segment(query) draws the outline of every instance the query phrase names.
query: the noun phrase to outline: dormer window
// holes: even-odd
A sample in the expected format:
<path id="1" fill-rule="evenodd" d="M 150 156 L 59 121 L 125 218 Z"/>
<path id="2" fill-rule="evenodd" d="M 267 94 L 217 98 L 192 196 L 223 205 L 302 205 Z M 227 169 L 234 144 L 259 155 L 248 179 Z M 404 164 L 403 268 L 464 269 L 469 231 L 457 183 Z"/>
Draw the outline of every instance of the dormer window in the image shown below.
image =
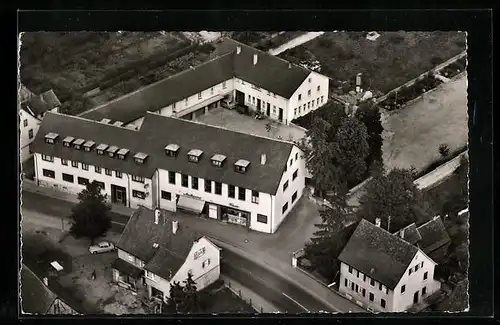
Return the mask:
<path id="1" fill-rule="evenodd" d="M 114 157 L 116 152 L 120 149 L 119 148 L 115 146 L 113 146 L 109 147 L 106 151 L 108 156 L 110 157 Z"/>
<path id="2" fill-rule="evenodd" d="M 129 151 L 128 149 L 123 148 L 121 149 L 117 152 L 117 154 L 118 158 L 122 160 L 126 160 L 125 159 Z"/>
<path id="3" fill-rule="evenodd" d="M 95 142 L 93 141 L 88 141 L 83 144 L 84 149 L 86 152 L 90 152 L 95 144 Z"/>
<path id="4" fill-rule="evenodd" d="M 148 156 L 147 154 L 139 152 L 140 153 L 138 153 L 134 155 L 134 159 L 137 164 L 144 164 Z"/>
<path id="5" fill-rule="evenodd" d="M 167 156 L 176 157 L 178 154 L 180 148 L 179 145 L 175 144 L 169 144 L 163 149 L 165 149 L 165 153 Z"/>
<path id="6" fill-rule="evenodd" d="M 222 167 L 223 164 L 226 159 L 226 156 L 219 154 L 215 154 L 211 159 L 213 165 L 217 167 Z"/>
<path id="7" fill-rule="evenodd" d="M 82 145 L 84 144 L 85 140 L 80 138 L 80 139 L 75 140 L 73 141 L 73 145 L 75 149 L 80 150 Z"/>
<path id="8" fill-rule="evenodd" d="M 250 162 L 246 160 L 240 159 L 235 164 L 235 171 L 241 173 L 245 173 L 247 170 L 250 164 Z"/>
<path id="9" fill-rule="evenodd" d="M 188 152 L 188 160 L 191 162 L 197 163 L 200 160 L 203 153 L 201 150 L 197 149 L 193 149 Z"/>
<path id="10" fill-rule="evenodd" d="M 75 139 L 73 137 L 69 136 L 68 136 L 63 139 L 63 146 L 65 147 L 69 147 L 71 146 L 71 142 Z"/>
<path id="11" fill-rule="evenodd" d="M 57 139 L 60 136 L 56 133 L 50 132 L 47 135 L 46 133 L 45 139 L 46 143 L 54 144 Z"/>
<path id="12" fill-rule="evenodd" d="M 109 147 L 108 146 L 107 144 L 100 144 L 96 149 L 98 155 L 103 155 L 105 150 Z"/>

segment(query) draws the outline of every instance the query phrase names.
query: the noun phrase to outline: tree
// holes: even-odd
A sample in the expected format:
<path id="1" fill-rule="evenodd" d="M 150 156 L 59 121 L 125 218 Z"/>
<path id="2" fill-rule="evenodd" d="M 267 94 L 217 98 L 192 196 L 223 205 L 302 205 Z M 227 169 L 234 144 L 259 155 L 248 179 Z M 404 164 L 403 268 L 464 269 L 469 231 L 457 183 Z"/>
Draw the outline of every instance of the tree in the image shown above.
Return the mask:
<path id="1" fill-rule="evenodd" d="M 102 235 L 111 228 L 111 218 L 108 212 L 111 210 L 111 206 L 106 203 L 106 195 L 101 194 L 101 187 L 95 182 L 87 184 L 86 189 L 82 190 L 78 195 L 79 203 L 73 207 L 71 216 L 72 222 L 70 233 L 77 238 L 86 237 L 90 239 L 93 245 L 94 240 Z"/>
<path id="2" fill-rule="evenodd" d="M 381 117 L 379 107 L 371 101 L 361 102 L 355 115 L 359 120 L 363 122 L 367 129 L 368 135 L 369 153 L 366 159 L 366 165 L 370 170 L 372 165 L 377 163 L 382 162 L 382 143 L 383 145 L 382 137 L 383 127 L 381 121 Z"/>
<path id="3" fill-rule="evenodd" d="M 424 199 L 424 195 L 416 186 L 413 182 L 413 174 L 411 170 L 403 169 L 393 169 L 387 174 L 375 175 L 371 181 L 366 185 L 366 191 L 360 199 L 360 206 L 357 212 L 358 218 L 363 218 L 374 223 L 376 218 L 381 218 L 381 226 L 392 233 L 414 222 L 418 224 L 428 220 L 435 215 L 433 209 Z"/>
<path id="4" fill-rule="evenodd" d="M 197 290 L 195 281 L 192 278 L 192 274 L 188 273 L 187 279 L 183 281 L 183 286 L 177 280 L 171 285 L 170 290 L 170 295 L 167 301 L 166 312 L 173 313 L 182 313 L 186 314 L 191 313 L 196 313 L 200 311 L 200 301 L 199 294 Z"/>
<path id="5" fill-rule="evenodd" d="M 444 158 L 448 157 L 450 153 L 450 149 L 448 145 L 444 143 L 442 143 L 441 145 L 440 143 L 438 150 L 440 155 Z"/>
<path id="6" fill-rule="evenodd" d="M 182 286 L 178 281 L 174 281 L 170 286 L 169 297 L 168 296 L 166 307 L 163 309 L 165 313 L 181 313 L 184 309 L 184 303 L 186 299 L 186 296 Z"/>
<path id="7" fill-rule="evenodd" d="M 366 126 L 358 120 L 354 118 L 345 117 L 342 121 L 336 133 L 334 141 L 334 164 L 338 169 L 341 177 L 337 181 L 340 183 L 345 183 L 349 188 L 359 183 L 367 170 L 367 168 L 365 160 L 369 153 L 369 146 L 367 141 L 368 137 Z"/>

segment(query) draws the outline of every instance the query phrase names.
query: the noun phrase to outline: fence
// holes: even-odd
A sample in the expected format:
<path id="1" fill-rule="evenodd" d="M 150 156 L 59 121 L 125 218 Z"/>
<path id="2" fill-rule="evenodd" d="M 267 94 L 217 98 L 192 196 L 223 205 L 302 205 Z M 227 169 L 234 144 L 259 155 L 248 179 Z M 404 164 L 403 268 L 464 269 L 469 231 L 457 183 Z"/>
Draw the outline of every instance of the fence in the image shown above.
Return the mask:
<path id="1" fill-rule="evenodd" d="M 233 285 L 232 286 L 231 280 L 227 279 L 224 282 L 224 283 L 228 289 L 232 291 L 235 295 L 251 307 L 256 311 L 260 313 L 264 313 L 264 307 L 260 305 L 256 304 L 255 299 L 253 302 L 251 298 L 249 298 L 245 297 L 241 289 L 242 288 L 238 289 Z"/>

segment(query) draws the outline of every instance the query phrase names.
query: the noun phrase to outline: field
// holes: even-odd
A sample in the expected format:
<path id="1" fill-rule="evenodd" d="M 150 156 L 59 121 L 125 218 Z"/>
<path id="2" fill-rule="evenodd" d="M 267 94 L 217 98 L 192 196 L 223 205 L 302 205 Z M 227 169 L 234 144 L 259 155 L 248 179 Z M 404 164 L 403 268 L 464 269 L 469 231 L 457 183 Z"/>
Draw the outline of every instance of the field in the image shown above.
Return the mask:
<path id="1" fill-rule="evenodd" d="M 318 60 L 321 66 L 321 72 L 332 79 L 332 91 L 337 94 L 342 95 L 355 88 L 355 78 L 357 73 L 362 73 L 362 88 L 371 90 L 376 96 L 381 95 L 401 85 L 465 50 L 465 34 L 456 32 L 380 32 L 381 36 L 374 41 L 367 40 L 364 32 L 326 32 L 325 34 L 309 42 L 280 54 L 282 58 L 297 63 L 301 61 L 311 62 Z"/>
<path id="2" fill-rule="evenodd" d="M 70 33 L 39 32 L 23 34 L 20 53 L 20 69 L 21 81 L 31 90 L 37 93 L 53 88 L 62 103 L 62 112 L 76 114 L 183 70 L 190 65 L 196 65 L 206 60 L 210 51 L 210 45 L 196 46 L 181 33 L 143 33 L 133 32 L 111 33 L 78 32 Z"/>

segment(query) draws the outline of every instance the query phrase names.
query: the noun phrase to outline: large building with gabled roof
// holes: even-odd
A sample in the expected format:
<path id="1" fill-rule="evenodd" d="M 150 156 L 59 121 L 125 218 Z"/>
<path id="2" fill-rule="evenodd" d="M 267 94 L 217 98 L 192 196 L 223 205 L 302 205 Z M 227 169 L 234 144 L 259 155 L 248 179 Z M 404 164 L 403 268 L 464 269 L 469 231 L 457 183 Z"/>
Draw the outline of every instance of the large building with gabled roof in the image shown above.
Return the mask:
<path id="1" fill-rule="evenodd" d="M 307 114 L 326 103 L 328 99 L 329 78 L 325 76 L 228 38 L 224 38 L 214 44 L 216 48 L 209 61 L 132 92 L 81 114 L 82 117 L 99 121 L 109 119 L 114 122 L 118 121 L 133 128 L 141 126 L 147 111 L 155 112 L 161 115 L 193 119 L 226 102 L 247 106 L 250 111 L 257 111 L 271 119 L 288 124 L 294 119 Z"/>
<path id="2" fill-rule="evenodd" d="M 32 146 L 35 156 L 36 181 L 39 185 L 52 187 L 75 194 L 79 193 L 88 182 L 97 181 L 112 202 L 134 208 L 141 205 L 151 208 L 161 208 L 171 211 L 183 210 L 231 223 L 242 225 L 261 232 L 274 233 L 301 197 L 305 186 L 305 163 L 302 152 L 294 143 L 246 134 L 187 120 L 162 116 L 148 111 L 141 126 L 138 130 L 102 122 L 55 113 L 46 113 Z"/>

